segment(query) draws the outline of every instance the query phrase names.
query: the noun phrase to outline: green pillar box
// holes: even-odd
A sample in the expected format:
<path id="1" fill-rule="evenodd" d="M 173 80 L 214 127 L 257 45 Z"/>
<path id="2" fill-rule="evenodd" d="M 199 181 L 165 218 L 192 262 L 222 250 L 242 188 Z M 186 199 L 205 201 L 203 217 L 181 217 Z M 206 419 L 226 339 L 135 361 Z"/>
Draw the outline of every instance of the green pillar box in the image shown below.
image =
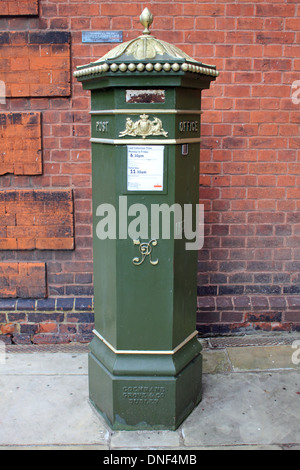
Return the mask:
<path id="1" fill-rule="evenodd" d="M 119 45 L 97 61 L 85 66 L 78 67 L 74 75 L 91 92 L 93 207 L 95 322 L 94 338 L 90 344 L 89 365 L 89 380 L 90 400 L 115 430 L 176 429 L 201 399 L 202 359 L 196 329 L 197 248 L 191 237 L 191 208 L 196 211 L 199 198 L 199 173 L 201 90 L 208 88 L 218 74 L 215 67 L 197 62 L 179 49 L 152 36 L 148 30 L 153 20 L 150 11 L 146 8 L 140 18 L 145 30 L 137 39 Z M 193 232 L 197 220 L 194 212 Z"/>

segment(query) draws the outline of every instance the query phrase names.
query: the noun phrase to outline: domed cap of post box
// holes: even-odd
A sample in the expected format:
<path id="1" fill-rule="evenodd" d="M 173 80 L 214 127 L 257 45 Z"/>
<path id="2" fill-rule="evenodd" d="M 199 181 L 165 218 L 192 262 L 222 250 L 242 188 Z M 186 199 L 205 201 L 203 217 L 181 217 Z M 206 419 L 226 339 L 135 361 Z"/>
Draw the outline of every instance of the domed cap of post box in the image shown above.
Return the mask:
<path id="1" fill-rule="evenodd" d="M 183 74 L 188 73 L 205 75 L 216 78 L 219 74 L 215 66 L 204 64 L 193 59 L 183 51 L 173 45 L 152 36 L 149 29 L 153 21 L 153 17 L 148 8 L 145 8 L 140 17 L 141 24 L 145 27 L 143 34 L 135 39 L 121 44 L 115 47 L 101 58 L 96 61 L 86 65 L 78 67 L 73 76 L 79 79 L 88 79 L 108 74 L 139 73 L 152 73 L 156 74 L 160 72 L 164 73 Z"/>

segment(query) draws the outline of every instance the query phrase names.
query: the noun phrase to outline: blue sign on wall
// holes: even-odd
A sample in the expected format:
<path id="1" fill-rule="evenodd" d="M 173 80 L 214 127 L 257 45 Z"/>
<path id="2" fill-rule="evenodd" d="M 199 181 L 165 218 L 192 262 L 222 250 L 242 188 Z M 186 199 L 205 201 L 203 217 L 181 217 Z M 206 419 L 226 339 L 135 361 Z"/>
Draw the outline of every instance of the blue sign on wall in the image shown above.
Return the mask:
<path id="1" fill-rule="evenodd" d="M 121 31 L 83 31 L 82 34 L 82 42 L 85 43 L 115 43 L 122 42 L 123 40 L 123 32 Z"/>

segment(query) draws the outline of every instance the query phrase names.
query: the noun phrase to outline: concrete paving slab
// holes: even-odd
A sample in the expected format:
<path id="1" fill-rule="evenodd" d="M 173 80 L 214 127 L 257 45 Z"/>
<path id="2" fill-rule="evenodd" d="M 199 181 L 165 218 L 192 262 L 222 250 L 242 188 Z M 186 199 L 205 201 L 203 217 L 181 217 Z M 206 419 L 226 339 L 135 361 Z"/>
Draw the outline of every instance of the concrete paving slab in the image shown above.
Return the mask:
<path id="1" fill-rule="evenodd" d="M 174 431 L 129 431 L 125 432 L 117 432 L 111 435 L 111 449 L 120 448 L 132 448 L 136 449 L 148 447 L 163 448 L 169 448 L 169 449 L 180 446 L 180 436 L 178 432 Z"/>
<path id="2" fill-rule="evenodd" d="M 64 375 L 54 376 L 19 375 L 11 376 L 0 376 L 0 414 L 1 418 L 0 439 L 0 445 L 27 445 L 72 444 L 107 444 L 109 437 L 107 429 L 92 409 L 88 401 L 88 380 L 87 376 Z"/>
<path id="3" fill-rule="evenodd" d="M 88 355 L 84 353 L 42 353 L 26 354 L 19 353 L 15 354 L 5 354 L 5 360 L 0 363 L 0 375 L 70 375 L 74 375 L 87 374 Z"/>
<path id="4" fill-rule="evenodd" d="M 293 364 L 292 358 L 295 351 L 290 345 L 281 345 L 277 346 L 265 346 L 241 348 L 231 347 L 227 348 L 228 356 L 234 371 L 259 370 L 299 369 L 299 364 Z"/>
<path id="5" fill-rule="evenodd" d="M 181 427 L 185 446 L 213 446 L 236 445 L 250 445 L 291 444 L 300 442 L 300 431 L 299 427 L 300 413 L 300 379 L 298 371 L 284 371 L 280 372 L 274 372 L 222 374 L 215 375 L 206 373 L 203 378 L 203 399 L 200 404 L 187 419 Z"/>
<path id="6" fill-rule="evenodd" d="M 226 350 L 207 350 L 202 352 L 203 360 L 203 373 L 215 373 L 228 372 L 232 371 L 232 367 Z"/>

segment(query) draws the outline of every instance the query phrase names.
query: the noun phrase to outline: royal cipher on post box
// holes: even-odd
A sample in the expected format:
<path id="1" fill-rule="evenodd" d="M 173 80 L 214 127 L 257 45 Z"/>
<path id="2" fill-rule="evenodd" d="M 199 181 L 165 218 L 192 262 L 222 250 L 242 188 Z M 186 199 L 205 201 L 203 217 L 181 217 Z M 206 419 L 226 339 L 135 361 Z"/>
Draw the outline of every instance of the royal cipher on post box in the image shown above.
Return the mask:
<path id="1" fill-rule="evenodd" d="M 176 47 L 152 36 L 149 29 L 153 19 L 149 10 L 145 9 L 140 18 L 145 30 L 138 38 L 119 45 L 95 62 L 78 68 L 73 74 L 91 94 L 93 217 L 93 241 L 95 329 L 89 355 L 89 399 L 115 430 L 176 429 L 201 400 L 202 368 L 201 347 L 197 338 L 196 323 L 198 226 L 199 178 L 201 91 L 208 88 L 218 74 L 215 67 L 198 62 Z"/>

